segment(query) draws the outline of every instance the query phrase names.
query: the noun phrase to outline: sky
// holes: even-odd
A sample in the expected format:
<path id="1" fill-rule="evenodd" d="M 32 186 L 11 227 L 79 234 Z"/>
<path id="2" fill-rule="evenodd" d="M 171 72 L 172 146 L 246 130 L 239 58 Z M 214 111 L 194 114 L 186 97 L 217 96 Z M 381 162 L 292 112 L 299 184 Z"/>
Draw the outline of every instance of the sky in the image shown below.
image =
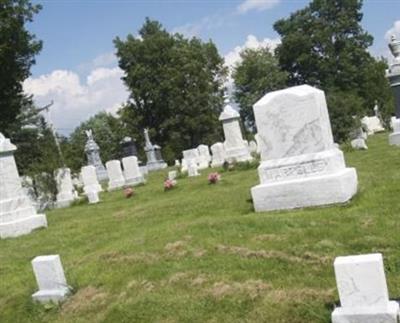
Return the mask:
<path id="1" fill-rule="evenodd" d="M 34 100 L 41 107 L 53 101 L 49 116 L 58 132 L 67 135 L 82 122 L 101 111 L 114 113 L 128 97 L 128 93 L 121 79 L 123 73 L 118 67 L 114 52 L 113 39 L 119 37 L 124 40 L 128 34 L 136 35 L 146 17 L 157 20 L 170 32 L 179 32 L 188 37 L 196 36 L 206 41 L 210 39 L 214 42 L 227 65 L 231 67 L 239 61 L 239 54 L 242 49 L 268 46 L 273 49 L 279 42 L 279 38 L 273 29 L 274 21 L 287 17 L 293 12 L 303 8 L 310 2 L 303 0 L 44 0 L 32 2 L 43 5 L 41 11 L 27 27 L 39 39 L 43 41 L 43 49 L 36 59 L 36 63 L 33 67 L 31 77 L 25 81 L 24 88 L 27 93 L 34 95 Z M 400 0 L 364 0 L 362 25 L 374 38 L 374 44 L 370 49 L 372 55 L 390 57 L 387 44 L 391 34 L 396 34 L 400 39 Z"/>

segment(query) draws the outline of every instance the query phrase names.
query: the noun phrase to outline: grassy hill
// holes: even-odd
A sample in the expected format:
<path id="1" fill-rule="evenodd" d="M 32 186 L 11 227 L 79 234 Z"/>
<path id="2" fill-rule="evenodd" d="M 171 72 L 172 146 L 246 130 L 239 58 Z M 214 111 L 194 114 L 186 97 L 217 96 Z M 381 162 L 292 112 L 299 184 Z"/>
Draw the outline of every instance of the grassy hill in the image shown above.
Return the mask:
<path id="1" fill-rule="evenodd" d="M 369 151 L 353 151 L 346 153 L 346 164 L 357 168 L 359 179 L 359 193 L 348 205 L 254 214 L 250 197 L 250 188 L 259 182 L 255 169 L 227 172 L 222 174 L 222 181 L 216 185 L 207 185 L 207 174 L 212 170 L 202 171 L 201 177 L 180 179 L 176 190 L 163 192 L 164 171 L 150 174 L 147 185 L 138 187 L 133 198 L 125 199 L 121 191 L 101 194 L 102 203 L 95 205 L 81 205 L 47 212 L 49 227 L 26 236 L 0 241 L 0 322 L 291 322 L 330 322 L 330 314 L 338 298 L 333 270 L 333 261 L 336 256 L 375 252 L 383 252 L 391 299 L 400 297 L 400 149 L 387 146 L 387 133 L 368 138 Z M 74 289 L 74 294 L 61 306 L 42 306 L 31 301 L 31 295 L 37 289 L 30 262 L 36 255 L 60 254 L 68 282 Z"/>

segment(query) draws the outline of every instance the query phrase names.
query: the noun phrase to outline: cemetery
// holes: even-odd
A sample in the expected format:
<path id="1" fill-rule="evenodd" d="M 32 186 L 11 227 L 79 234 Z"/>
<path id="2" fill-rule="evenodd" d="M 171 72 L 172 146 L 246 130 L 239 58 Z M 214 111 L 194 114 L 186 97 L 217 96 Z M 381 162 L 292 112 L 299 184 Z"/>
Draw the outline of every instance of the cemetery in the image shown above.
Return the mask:
<path id="1" fill-rule="evenodd" d="M 400 323 L 400 123 L 400 39 L 400 20 L 384 35 L 389 50 L 380 59 L 372 54 L 373 37 L 361 27 L 363 1 L 314 1 L 272 24 L 279 38 L 273 48 L 265 44 L 238 46 L 233 54 L 221 57 L 214 43 L 178 29 L 165 29 L 160 22 L 147 18 L 137 33 L 113 39 L 113 53 L 79 66 L 81 73 L 91 68 L 96 72 L 87 76 L 86 88 L 75 87 L 69 94 L 85 98 L 74 102 L 78 107 L 60 112 L 59 92 L 80 78 L 71 77 L 68 82 L 53 79 L 50 104 L 36 101 L 44 91 L 37 83 L 32 94 L 27 89 L 33 80 L 31 68 L 43 45 L 28 27 L 42 7 L 27 0 L 6 0 L 0 7 L 0 35 L 0 78 L 8 81 L 0 85 L 0 322 L 265 322 Z M 111 69 L 130 94 L 123 103 L 111 105 L 96 114 L 86 110 L 74 129 L 62 128 L 52 121 L 50 110 L 54 104 L 57 118 L 68 118 L 93 98 L 109 99 L 114 93 L 112 82 L 105 81 Z M 253 10 L 261 12 L 271 9 L 280 2 L 244 0 L 225 19 L 242 16 Z M 107 89 L 95 95 L 88 90 L 94 83 L 97 90 L 106 84 Z M 59 78 L 69 73 L 57 71 L 54 75 Z M 213 24 L 205 18 L 208 31 Z"/>

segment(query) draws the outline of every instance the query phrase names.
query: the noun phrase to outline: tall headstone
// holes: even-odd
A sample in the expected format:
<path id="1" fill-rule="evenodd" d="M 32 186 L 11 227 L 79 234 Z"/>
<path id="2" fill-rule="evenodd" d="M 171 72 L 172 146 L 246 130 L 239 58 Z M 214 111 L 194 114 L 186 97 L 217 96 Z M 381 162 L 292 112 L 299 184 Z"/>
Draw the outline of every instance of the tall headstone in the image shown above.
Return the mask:
<path id="1" fill-rule="evenodd" d="M 18 148 L 0 133 L 0 238 L 16 237 L 21 235 L 30 233 L 34 229 L 42 227 L 47 227 L 47 220 L 45 214 L 37 214 L 32 202 L 23 189 L 21 183 L 14 157 L 14 151 Z"/>
<path id="2" fill-rule="evenodd" d="M 144 130 L 145 142 L 145 151 L 147 159 L 147 164 L 146 164 L 149 171 L 163 169 L 167 167 L 167 165 L 162 158 L 161 153 L 161 147 L 157 145 L 153 145 L 150 140 L 149 136 L 148 131 L 147 129 Z"/>
<path id="3" fill-rule="evenodd" d="M 186 161 L 187 167 L 188 167 L 190 163 L 195 163 L 198 169 L 198 162 L 200 158 L 200 155 L 198 149 L 187 149 L 189 150 L 185 150 L 182 152 L 184 160 Z"/>
<path id="4" fill-rule="evenodd" d="M 253 106 L 259 138 L 262 142 L 261 151 L 261 163 L 258 169 L 260 184 L 251 189 L 254 205 L 256 211 L 265 211 L 341 203 L 348 201 L 357 192 L 357 174 L 355 168 L 346 168 L 343 153 L 334 145 L 324 92 L 307 85 L 303 85 L 268 93 Z"/>
<path id="5" fill-rule="evenodd" d="M 118 189 L 123 188 L 125 184 L 125 179 L 122 172 L 120 160 L 111 160 L 106 163 L 106 167 L 109 180 L 108 185 L 108 191 L 110 191 Z"/>
<path id="6" fill-rule="evenodd" d="M 252 159 L 248 149 L 248 145 L 243 138 L 239 122 L 240 116 L 238 112 L 232 108 L 228 100 L 223 112 L 220 114 L 219 119 L 223 125 L 223 129 L 225 138 L 224 147 L 225 148 L 226 160 L 230 162 L 238 162 L 251 161 Z"/>
<path id="7" fill-rule="evenodd" d="M 124 137 L 120 144 L 121 144 L 122 147 L 123 157 L 136 156 L 137 158 L 138 154 L 136 144 L 134 140 L 130 137 Z"/>
<path id="8" fill-rule="evenodd" d="M 212 158 L 211 167 L 220 167 L 224 164 L 225 160 L 225 151 L 223 143 L 217 142 L 211 146 Z"/>
<path id="9" fill-rule="evenodd" d="M 187 165 L 188 173 L 188 177 L 190 177 L 199 176 L 200 174 L 198 172 L 198 166 L 195 160 L 191 159 L 193 160 L 188 161 L 188 167 Z"/>
<path id="10" fill-rule="evenodd" d="M 199 169 L 205 169 L 209 167 L 211 161 L 211 157 L 209 147 L 206 145 L 202 144 L 198 146 L 197 149 L 199 153 L 198 164 Z"/>
<path id="11" fill-rule="evenodd" d="M 56 205 L 58 208 L 69 207 L 73 201 L 77 198 L 77 194 L 74 189 L 71 177 L 71 173 L 69 168 L 61 168 L 56 170 L 56 176 L 57 190 L 58 192 L 56 197 L 57 201 Z"/>
<path id="12" fill-rule="evenodd" d="M 341 257 L 337 257 L 334 263 L 334 267 L 337 285 L 341 306 L 336 308 L 332 314 L 332 323 L 398 323 L 397 319 L 399 312 L 399 304 L 394 301 L 389 301 L 389 297 L 383 263 L 382 254 L 368 254 L 364 255 Z"/>
<path id="13" fill-rule="evenodd" d="M 91 165 L 95 167 L 98 180 L 101 181 L 107 180 L 108 178 L 106 170 L 101 160 L 100 155 L 100 149 L 96 142 L 94 140 L 92 130 L 85 131 L 85 132 L 88 138 L 88 139 L 85 146 L 85 152 L 87 156 L 88 165 Z"/>
<path id="14" fill-rule="evenodd" d="M 32 261 L 32 265 L 34 273 L 39 289 L 40 290 L 32 295 L 33 299 L 42 303 L 53 302 L 59 302 L 65 299 L 71 291 L 67 284 L 66 280 L 59 255 L 49 255 L 47 256 L 41 256 L 35 257 Z"/>
<path id="15" fill-rule="evenodd" d="M 394 60 L 389 69 L 387 74 L 392 90 L 395 100 L 395 118 L 392 123 L 393 131 L 389 136 L 389 144 L 394 145 L 400 146 L 400 40 L 396 40 L 396 38 L 393 34 L 389 47 L 394 57 Z"/>
<path id="16" fill-rule="evenodd" d="M 81 168 L 81 174 L 84 187 L 84 191 L 86 195 L 90 192 L 101 192 L 102 188 L 98 181 L 96 173 L 96 169 L 94 166 L 90 165 L 91 166 L 85 166 Z"/>
<path id="17" fill-rule="evenodd" d="M 133 156 L 129 156 L 131 157 L 126 157 L 122 159 L 123 169 L 124 167 L 124 175 L 126 183 L 126 185 L 137 185 L 145 182 L 144 177 L 139 168 L 138 163 L 137 157 Z"/>

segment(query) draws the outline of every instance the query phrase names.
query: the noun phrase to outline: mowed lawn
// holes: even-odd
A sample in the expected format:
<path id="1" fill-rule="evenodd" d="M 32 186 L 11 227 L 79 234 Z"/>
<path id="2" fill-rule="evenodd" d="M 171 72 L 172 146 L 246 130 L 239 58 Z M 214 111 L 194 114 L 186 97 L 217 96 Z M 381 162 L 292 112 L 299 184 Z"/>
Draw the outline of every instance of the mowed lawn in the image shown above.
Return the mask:
<path id="1" fill-rule="evenodd" d="M 136 188 L 136 195 L 130 199 L 124 198 L 122 191 L 101 194 L 101 204 L 93 205 L 80 204 L 70 208 L 47 211 L 48 228 L 36 231 L 29 235 L 0 241 L 0 322 L 291 322 L 330 322 L 330 314 L 338 300 L 332 262 L 336 256 L 378 252 L 383 253 L 388 284 L 391 298 L 400 298 L 400 149 L 387 145 L 387 133 L 368 138 L 369 151 L 353 151 L 345 153 L 347 165 L 357 168 L 359 179 L 359 193 L 348 205 L 254 214 L 251 201 L 250 188 L 259 182 L 256 169 L 238 170 L 223 173 L 221 182 L 216 185 L 208 185 L 207 176 L 212 170 L 203 171 L 200 177 L 179 179 L 176 190 L 163 192 L 163 181 L 166 171 L 150 174 L 147 185 Z M 60 254 L 68 282 L 73 288 L 73 295 L 60 306 L 45 306 L 31 302 L 31 295 L 37 288 L 30 262 L 37 255 Z"/>

